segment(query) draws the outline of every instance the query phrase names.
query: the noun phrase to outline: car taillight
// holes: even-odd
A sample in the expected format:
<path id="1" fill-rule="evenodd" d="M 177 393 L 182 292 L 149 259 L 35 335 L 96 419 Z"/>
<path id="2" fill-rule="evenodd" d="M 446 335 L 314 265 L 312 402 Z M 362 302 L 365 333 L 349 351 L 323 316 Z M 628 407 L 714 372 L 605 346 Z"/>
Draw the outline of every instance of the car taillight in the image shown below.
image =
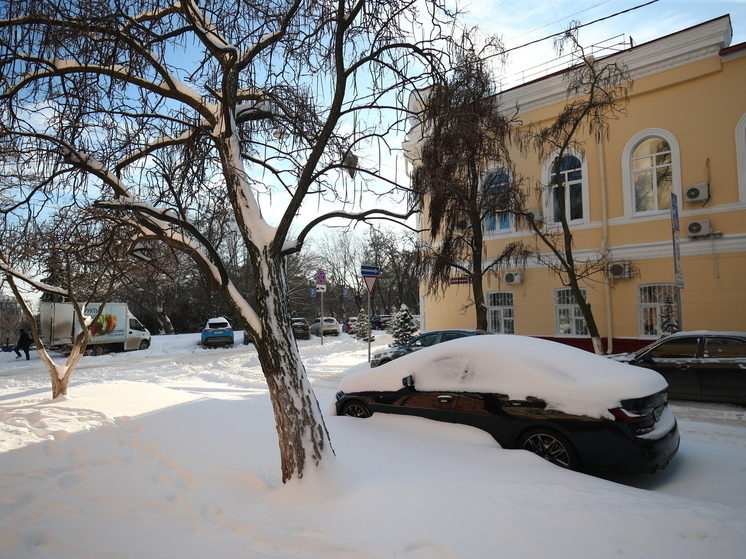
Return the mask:
<path id="1" fill-rule="evenodd" d="M 652 431 L 656 420 L 654 412 L 639 414 L 621 407 L 610 409 L 608 410 L 614 416 L 616 420 L 624 424 L 632 430 L 634 434 L 640 435 L 648 433 Z"/>

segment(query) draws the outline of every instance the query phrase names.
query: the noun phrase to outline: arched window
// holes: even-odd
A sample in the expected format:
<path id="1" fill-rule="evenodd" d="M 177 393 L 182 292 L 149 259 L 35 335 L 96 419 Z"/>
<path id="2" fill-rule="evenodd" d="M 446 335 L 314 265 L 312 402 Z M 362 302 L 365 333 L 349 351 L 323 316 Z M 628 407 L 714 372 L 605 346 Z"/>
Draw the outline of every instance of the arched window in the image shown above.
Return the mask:
<path id="1" fill-rule="evenodd" d="M 552 185 L 551 205 L 553 222 L 561 222 L 559 190 L 559 184 L 564 185 L 564 202 L 568 221 L 578 221 L 584 219 L 583 172 L 581 160 L 574 155 L 565 155 L 560 163 L 558 171 L 554 169 Z"/>
<path id="2" fill-rule="evenodd" d="M 504 168 L 497 168 L 487 174 L 483 189 L 484 202 L 483 207 L 487 209 L 484 220 L 484 229 L 486 233 L 491 233 L 506 232 L 511 230 L 511 221 L 509 212 L 494 211 L 501 206 L 500 198 L 509 190 L 511 183 L 511 178 L 509 172 Z"/>
<path id="3" fill-rule="evenodd" d="M 739 198 L 742 203 L 746 203 L 746 115 L 743 115 L 736 126 L 736 140 L 737 162 L 739 189 Z"/>
<path id="4" fill-rule="evenodd" d="M 665 139 L 658 137 L 649 137 L 638 143 L 633 151 L 631 160 L 635 205 L 635 212 L 652 211 L 670 209 L 670 195 L 672 191 L 672 166 L 671 147 Z"/>
<path id="5" fill-rule="evenodd" d="M 649 215 L 671 210 L 671 193 L 679 193 L 681 186 L 679 149 L 675 137 L 667 131 L 660 129 L 648 129 L 637 134 L 628 143 L 623 153 L 623 175 L 625 187 L 625 213 L 628 217 Z"/>

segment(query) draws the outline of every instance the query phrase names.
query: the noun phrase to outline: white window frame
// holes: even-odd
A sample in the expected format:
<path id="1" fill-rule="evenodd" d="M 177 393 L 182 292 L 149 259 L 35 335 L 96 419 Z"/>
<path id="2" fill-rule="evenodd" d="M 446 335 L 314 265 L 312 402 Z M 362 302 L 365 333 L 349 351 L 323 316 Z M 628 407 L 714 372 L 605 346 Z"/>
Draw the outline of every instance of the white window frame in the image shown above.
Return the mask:
<path id="1" fill-rule="evenodd" d="M 514 296 L 512 291 L 495 291 L 487 293 L 487 303 L 488 331 L 503 334 L 515 334 L 514 311 Z"/>
<path id="2" fill-rule="evenodd" d="M 491 216 L 486 216 L 482 225 L 484 234 L 490 236 L 504 235 L 515 231 L 513 217 L 509 213 L 507 216 L 508 222 L 508 226 L 504 228 L 499 227 L 500 221 L 500 212 L 497 212 L 494 216 L 494 218 L 498 227 L 493 229 L 487 228 L 487 223 Z M 493 175 L 498 173 L 503 172 L 507 175 L 509 183 L 512 181 L 512 174 L 505 165 L 498 164 L 488 168 L 483 174 L 482 181 L 482 189 L 484 189 Z"/>
<path id="3" fill-rule="evenodd" d="M 579 305 L 577 304 L 570 288 L 556 288 L 554 292 L 555 335 L 566 337 L 588 336 L 588 327 Z M 570 332 L 563 332 L 561 325 L 564 319 L 569 319 Z M 584 299 L 586 296 L 586 288 L 581 288 Z"/>
<path id="4" fill-rule="evenodd" d="M 642 141 L 654 137 L 660 137 L 668 143 L 671 153 L 672 179 L 672 191 L 681 197 L 681 170 L 679 145 L 674 135 L 664 129 L 654 128 L 649 128 L 638 133 L 629 140 L 622 153 L 622 168 L 623 190 L 625 209 L 625 216 L 629 218 L 636 218 L 650 216 L 670 215 L 670 209 L 662 209 L 642 211 L 637 211 L 635 207 L 635 191 L 632 167 L 632 156 L 635 149 Z"/>
<path id="5" fill-rule="evenodd" d="M 568 223 L 572 225 L 585 223 L 590 221 L 589 217 L 590 211 L 590 198 L 588 178 L 588 168 L 586 159 L 581 151 L 573 148 L 565 150 L 565 156 L 572 156 L 577 158 L 580 162 L 582 175 L 581 180 L 582 212 L 584 216 L 580 219 L 570 220 L 568 214 Z M 542 182 L 546 187 L 543 194 L 543 214 L 545 217 L 545 222 L 549 224 L 559 224 L 560 222 L 554 220 L 554 186 L 550 190 L 549 186 L 552 181 L 553 163 L 559 152 L 557 151 L 550 156 L 544 163 L 542 171 Z M 570 190 L 566 188 L 566 210 L 570 212 Z"/>
<path id="6" fill-rule="evenodd" d="M 738 180 L 739 188 L 739 199 L 741 203 L 746 203 L 746 114 L 744 114 L 739 121 L 735 130 L 735 137 L 737 157 Z"/>
<path id="7" fill-rule="evenodd" d="M 676 287 L 674 283 L 653 283 L 638 285 L 637 295 L 638 313 L 638 330 L 640 338 L 658 339 L 661 335 L 661 326 L 663 322 L 663 312 L 666 304 L 665 297 L 670 294 L 673 299 L 673 303 L 677 310 L 677 314 L 681 310 L 677 308 Z M 655 301 L 647 301 L 643 302 L 643 292 L 657 288 L 664 288 L 667 293 L 663 293 L 663 299 Z"/>

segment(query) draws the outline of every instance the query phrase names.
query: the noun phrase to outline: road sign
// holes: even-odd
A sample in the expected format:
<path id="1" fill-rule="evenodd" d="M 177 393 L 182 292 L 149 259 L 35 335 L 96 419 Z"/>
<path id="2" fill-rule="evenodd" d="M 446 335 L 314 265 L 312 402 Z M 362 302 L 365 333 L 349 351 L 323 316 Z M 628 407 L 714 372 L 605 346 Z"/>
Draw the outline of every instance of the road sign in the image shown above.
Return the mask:
<path id="1" fill-rule="evenodd" d="M 320 285 L 326 283 L 326 272 L 322 270 L 317 271 L 317 272 L 315 276 L 316 283 Z"/>
<path id="2" fill-rule="evenodd" d="M 380 267 L 363 265 L 361 267 L 361 275 L 364 277 L 378 277 L 380 274 Z"/>
<path id="3" fill-rule="evenodd" d="M 349 297 L 350 295 L 350 290 L 346 288 L 342 291 L 343 298 L 344 297 Z"/>
<path id="4" fill-rule="evenodd" d="M 326 292 L 326 284 L 317 284 L 316 288 L 314 289 L 318 292 Z"/>
<path id="5" fill-rule="evenodd" d="M 363 276 L 364 281 L 368 290 L 368 294 L 372 295 L 376 283 L 378 278 L 377 276 Z"/>
<path id="6" fill-rule="evenodd" d="M 316 297 L 317 291 L 316 289 L 312 288 L 310 290 L 310 297 Z"/>

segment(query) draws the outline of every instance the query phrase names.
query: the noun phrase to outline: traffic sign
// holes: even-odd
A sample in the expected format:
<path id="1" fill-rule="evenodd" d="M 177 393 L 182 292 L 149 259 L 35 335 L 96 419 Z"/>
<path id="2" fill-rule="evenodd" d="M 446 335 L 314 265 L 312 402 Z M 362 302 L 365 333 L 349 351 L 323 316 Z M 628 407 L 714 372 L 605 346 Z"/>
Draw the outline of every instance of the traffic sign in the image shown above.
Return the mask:
<path id="1" fill-rule="evenodd" d="M 380 274 L 380 267 L 363 265 L 361 267 L 361 275 L 364 277 L 378 277 Z"/>
<path id="2" fill-rule="evenodd" d="M 315 296 L 316 298 L 317 290 L 313 288 L 312 288 L 310 290 L 310 297 L 314 298 Z"/>
<path id="3" fill-rule="evenodd" d="M 372 295 L 376 283 L 378 278 L 377 276 L 363 276 L 364 281 L 368 290 L 369 294 Z"/>
<path id="4" fill-rule="evenodd" d="M 318 270 L 315 276 L 316 283 L 320 285 L 326 283 L 326 272 L 322 270 Z"/>
<path id="5" fill-rule="evenodd" d="M 316 288 L 314 289 L 318 292 L 326 292 L 326 284 L 317 284 Z"/>
<path id="6" fill-rule="evenodd" d="M 350 295 L 350 291 L 348 288 L 344 288 L 342 292 L 343 297 L 349 297 Z"/>

